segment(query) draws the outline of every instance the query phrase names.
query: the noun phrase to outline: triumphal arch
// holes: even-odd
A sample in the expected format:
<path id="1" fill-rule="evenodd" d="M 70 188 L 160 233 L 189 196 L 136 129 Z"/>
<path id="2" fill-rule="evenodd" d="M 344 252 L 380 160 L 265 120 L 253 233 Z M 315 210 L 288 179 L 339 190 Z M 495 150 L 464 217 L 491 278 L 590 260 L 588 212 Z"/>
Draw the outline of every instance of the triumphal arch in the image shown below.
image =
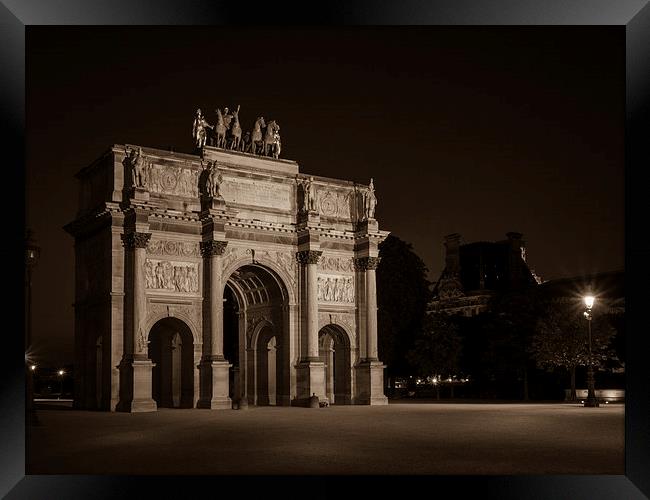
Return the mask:
<path id="1" fill-rule="evenodd" d="M 195 155 L 126 144 L 113 146 L 102 156 L 75 176 L 80 180 L 80 208 L 75 220 L 65 228 L 75 239 L 75 404 L 78 408 L 136 412 L 168 407 L 221 409 L 251 405 L 313 405 L 315 395 L 331 404 L 387 404 L 383 389 L 383 365 L 377 358 L 376 270 L 378 263 L 378 245 L 389 233 L 379 230 L 374 214 L 374 186 L 301 173 L 297 162 L 269 155 L 201 144 Z"/>

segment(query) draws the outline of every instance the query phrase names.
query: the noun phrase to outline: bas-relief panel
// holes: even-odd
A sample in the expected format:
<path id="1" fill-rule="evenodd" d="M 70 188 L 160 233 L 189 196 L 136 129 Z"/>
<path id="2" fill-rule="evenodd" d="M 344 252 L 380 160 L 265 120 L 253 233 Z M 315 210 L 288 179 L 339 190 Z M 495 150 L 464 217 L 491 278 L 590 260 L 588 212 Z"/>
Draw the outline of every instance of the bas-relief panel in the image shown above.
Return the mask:
<path id="1" fill-rule="evenodd" d="M 199 171 L 194 169 L 153 164 L 152 162 L 147 170 L 147 182 L 148 190 L 153 193 L 191 197 L 195 198 L 199 196 L 198 187 Z"/>
<path id="2" fill-rule="evenodd" d="M 146 258 L 144 265 L 145 275 L 145 285 L 147 290 L 172 292 L 177 293 L 191 293 L 195 294 L 199 292 L 199 274 L 198 263 L 192 262 L 181 262 L 177 261 Z"/>
<path id="3" fill-rule="evenodd" d="M 278 209 L 288 211 L 293 210 L 293 202 L 295 187 L 292 185 L 235 177 L 227 177 L 221 186 L 221 194 L 228 205 L 232 203 Z"/>
<path id="4" fill-rule="evenodd" d="M 355 201 L 355 195 L 354 191 L 341 191 L 333 190 L 323 186 L 316 190 L 317 205 L 319 213 L 324 216 L 351 220 L 351 214 Z"/>
<path id="5" fill-rule="evenodd" d="M 355 300 L 354 285 L 354 278 L 351 276 L 325 274 L 319 273 L 318 280 L 318 302 L 324 302 L 337 303 L 354 304 Z"/>

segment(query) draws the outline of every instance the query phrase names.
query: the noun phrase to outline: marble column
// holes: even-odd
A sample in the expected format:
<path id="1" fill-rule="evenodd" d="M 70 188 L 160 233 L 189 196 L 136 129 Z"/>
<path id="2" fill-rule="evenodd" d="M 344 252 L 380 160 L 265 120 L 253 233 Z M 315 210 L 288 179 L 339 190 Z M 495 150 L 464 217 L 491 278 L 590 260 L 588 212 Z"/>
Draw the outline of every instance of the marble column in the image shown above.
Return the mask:
<path id="1" fill-rule="evenodd" d="M 387 404 L 387 399 L 383 391 L 383 371 L 385 367 L 378 359 L 377 348 L 377 310 L 376 287 L 376 270 L 380 259 L 376 257 L 364 257 L 355 259 L 355 269 L 363 274 L 365 302 L 365 330 L 366 350 L 365 355 L 356 368 L 356 393 L 355 402 L 359 404 L 382 405 Z"/>
<path id="2" fill-rule="evenodd" d="M 302 303 L 304 318 L 303 324 L 306 331 L 303 338 L 306 342 L 306 348 L 302 353 L 297 373 L 298 377 L 296 400 L 294 404 L 299 405 L 308 405 L 310 397 L 315 394 L 322 399 L 326 398 L 325 389 L 325 377 L 324 364 L 319 358 L 318 331 L 318 263 L 323 251 L 311 250 L 305 250 L 296 253 L 297 260 L 303 267 L 304 272 L 302 275 L 304 279 L 302 288 L 304 295 Z"/>
<path id="3" fill-rule="evenodd" d="M 129 338 L 125 336 L 124 357 L 120 366 L 120 400 L 116 408 L 118 411 L 137 412 L 155 411 L 158 405 L 152 398 L 152 369 L 154 365 L 148 357 L 147 340 L 148 333 L 143 330 L 143 321 L 146 314 L 146 304 L 144 266 L 146 255 L 146 249 L 152 233 L 132 232 L 122 235 L 123 244 L 127 252 L 131 252 L 131 294 L 127 293 L 130 303 L 132 321 L 124 331 L 131 330 L 130 342 L 125 341 Z"/>
<path id="4" fill-rule="evenodd" d="M 220 409 L 231 409 L 232 405 L 229 395 L 229 370 L 232 365 L 223 356 L 223 297 L 222 268 L 222 257 L 227 245 L 226 241 L 209 240 L 200 243 L 201 252 L 204 259 L 204 273 L 208 273 L 208 279 L 204 281 L 208 289 L 209 301 L 204 301 L 204 307 L 208 307 L 208 314 L 204 314 L 204 344 L 206 348 L 199 368 L 201 373 L 200 388 L 200 397 L 197 403 L 197 408 Z M 205 337 L 209 337 L 209 343 L 205 343 Z"/>

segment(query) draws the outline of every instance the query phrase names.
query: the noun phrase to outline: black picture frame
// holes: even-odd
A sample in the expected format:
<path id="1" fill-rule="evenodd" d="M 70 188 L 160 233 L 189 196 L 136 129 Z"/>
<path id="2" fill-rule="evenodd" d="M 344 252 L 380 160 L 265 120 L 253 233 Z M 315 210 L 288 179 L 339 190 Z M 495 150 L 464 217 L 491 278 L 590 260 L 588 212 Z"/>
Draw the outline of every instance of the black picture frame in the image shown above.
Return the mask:
<path id="1" fill-rule="evenodd" d="M 642 301 L 650 271 L 650 234 L 646 228 L 647 205 L 642 174 L 650 165 L 650 9 L 646 0 L 546 0 L 503 0 L 488 2 L 457 0 L 346 3 L 330 2 L 307 8 L 307 4 L 232 2 L 165 0 L 155 2 L 91 1 L 6 0 L 0 4 L 0 49 L 2 93 L 5 186 L 24 186 L 25 74 L 25 27 L 29 25 L 113 25 L 200 24 L 204 25 L 277 23 L 281 24 L 534 25 L 611 25 L 626 26 L 626 282 L 627 350 L 625 424 L 625 476 L 464 476 L 337 478 L 163 477 L 61 476 L 25 476 L 24 367 L 22 360 L 23 343 L 19 333 L 22 319 L 7 337 L 1 398 L 2 460 L 0 471 L 0 493 L 9 498 L 111 498 L 161 494 L 166 498 L 180 496 L 237 494 L 242 495 L 268 494 L 283 485 L 288 493 L 338 497 L 338 492 L 372 495 L 388 493 L 393 485 L 406 491 L 438 492 L 450 488 L 456 496 L 478 495 L 489 498 L 642 498 L 650 496 L 650 401 L 648 373 L 645 368 L 648 345 Z M 11 221 L 16 222 L 7 241 L 24 241 L 24 198 L 13 204 Z M 20 311 L 20 294 L 13 295 L 7 311 Z M 17 252 L 5 250 L 7 260 L 20 262 L 25 257 Z"/>

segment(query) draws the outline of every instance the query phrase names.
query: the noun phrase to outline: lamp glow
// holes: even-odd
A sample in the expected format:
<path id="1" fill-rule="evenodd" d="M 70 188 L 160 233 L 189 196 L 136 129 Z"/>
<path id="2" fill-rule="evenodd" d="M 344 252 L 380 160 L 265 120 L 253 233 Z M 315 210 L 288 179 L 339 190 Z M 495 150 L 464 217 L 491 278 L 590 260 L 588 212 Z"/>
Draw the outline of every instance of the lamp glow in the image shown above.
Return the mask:
<path id="1" fill-rule="evenodd" d="M 63 370 L 59 370 L 58 372 L 58 376 L 59 374 L 60 376 L 64 375 L 64 371 Z"/>
<path id="2" fill-rule="evenodd" d="M 587 308 L 590 309 L 592 308 L 594 303 L 595 299 L 593 296 L 589 295 L 584 297 L 584 302 Z"/>

